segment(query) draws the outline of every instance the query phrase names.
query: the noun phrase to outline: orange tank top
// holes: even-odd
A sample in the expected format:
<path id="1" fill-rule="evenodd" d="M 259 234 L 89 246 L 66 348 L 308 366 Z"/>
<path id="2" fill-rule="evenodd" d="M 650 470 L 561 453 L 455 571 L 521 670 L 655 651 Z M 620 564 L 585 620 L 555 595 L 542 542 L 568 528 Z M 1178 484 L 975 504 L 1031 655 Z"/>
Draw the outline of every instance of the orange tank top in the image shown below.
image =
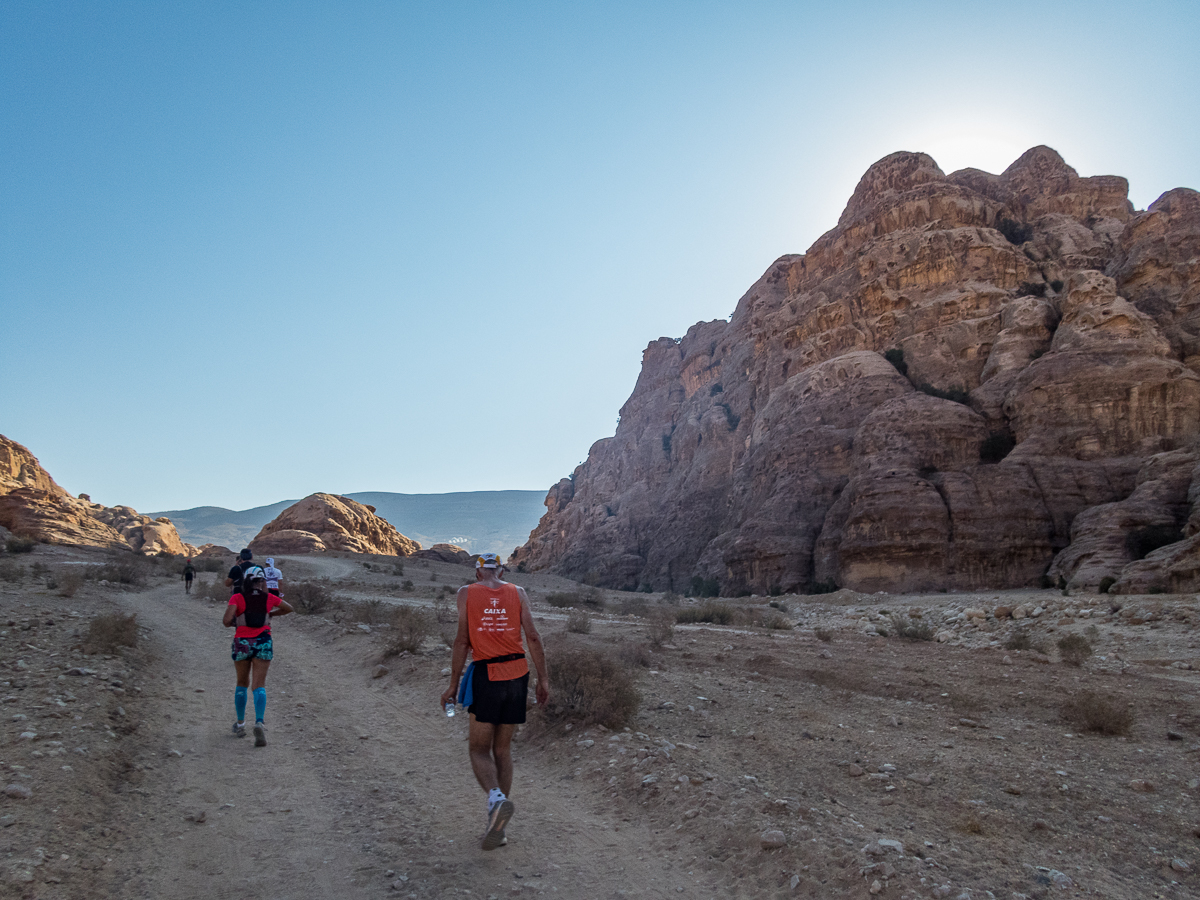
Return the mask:
<path id="1" fill-rule="evenodd" d="M 521 600 L 516 586 L 506 583 L 494 589 L 480 583 L 468 585 L 467 616 L 472 657 L 477 661 L 515 654 L 525 654 L 521 638 Z M 488 665 L 488 676 L 490 681 L 505 681 L 519 678 L 529 672 L 528 661 L 523 658 Z"/>

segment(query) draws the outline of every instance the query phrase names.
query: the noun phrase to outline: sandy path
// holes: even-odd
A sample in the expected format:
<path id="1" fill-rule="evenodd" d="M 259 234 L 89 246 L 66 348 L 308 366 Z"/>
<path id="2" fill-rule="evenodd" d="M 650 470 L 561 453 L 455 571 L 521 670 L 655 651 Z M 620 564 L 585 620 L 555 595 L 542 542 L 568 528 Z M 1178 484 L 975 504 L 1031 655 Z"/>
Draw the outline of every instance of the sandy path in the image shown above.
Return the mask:
<path id="1" fill-rule="evenodd" d="M 277 657 L 268 682 L 269 747 L 256 750 L 251 739 L 231 736 L 233 672 L 228 655 L 230 632 L 219 626 L 220 607 L 187 597 L 172 586 L 127 596 L 125 601 L 147 627 L 158 658 L 145 690 L 146 723 L 140 731 L 142 760 L 152 761 L 135 827 L 140 826 L 128 895 L 158 898 L 229 897 L 314 898 L 318 897 L 439 896 L 453 888 L 481 897 L 541 893 L 570 897 L 715 896 L 701 872 L 689 876 L 684 854 L 672 862 L 650 856 L 651 830 L 621 821 L 590 794 L 577 797 L 571 781 L 538 780 L 538 766 L 518 746 L 514 792 L 518 813 L 509 829 L 510 845 L 489 854 L 476 849 L 485 814 L 483 798 L 468 769 L 463 715 L 448 721 L 436 708 L 437 685 L 427 677 L 373 680 L 354 636 L 331 639 L 291 617 L 275 623 Z"/>

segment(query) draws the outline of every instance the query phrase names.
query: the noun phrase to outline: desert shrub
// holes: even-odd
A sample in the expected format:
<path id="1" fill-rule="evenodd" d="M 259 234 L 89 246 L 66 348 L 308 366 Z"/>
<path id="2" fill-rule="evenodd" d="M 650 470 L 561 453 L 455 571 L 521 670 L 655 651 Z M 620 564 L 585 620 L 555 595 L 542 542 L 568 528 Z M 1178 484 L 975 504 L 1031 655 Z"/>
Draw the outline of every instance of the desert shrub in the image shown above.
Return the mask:
<path id="1" fill-rule="evenodd" d="M 554 678 L 554 690 L 543 712 L 549 721 L 568 722 L 585 725 L 598 724 L 616 730 L 630 723 L 637 712 L 640 701 L 633 679 L 619 660 L 605 653 L 580 647 L 570 647 L 551 651 L 548 655 L 548 667 Z"/>
<path id="2" fill-rule="evenodd" d="M 414 589 L 414 585 L 413 580 L 409 579 L 404 581 L 401 585 L 401 589 L 407 592 L 412 592 Z"/>
<path id="3" fill-rule="evenodd" d="M 146 583 L 146 570 L 144 566 L 131 559 L 126 559 L 88 567 L 85 571 L 84 576 L 87 580 L 96 581 L 106 581 L 111 584 L 118 584 L 131 587 L 141 586 Z"/>
<path id="4" fill-rule="evenodd" d="M 1024 651 L 1032 649 L 1033 645 L 1033 641 L 1029 630 L 1024 628 L 1015 628 L 1009 635 L 1004 644 L 1005 649 L 1013 651 Z"/>
<path id="5" fill-rule="evenodd" d="M 997 463 L 1004 459 L 1017 445 L 1014 436 L 1007 432 L 994 432 L 984 439 L 980 447 L 980 460 L 984 463 Z"/>
<path id="6" fill-rule="evenodd" d="M 354 622 L 371 625 L 388 623 L 391 619 L 394 608 L 391 604 L 386 604 L 380 599 L 370 599 L 362 601 L 356 601 L 344 604 L 343 608 L 346 613 Z"/>
<path id="7" fill-rule="evenodd" d="M 751 624 L 770 630 L 788 630 L 792 628 L 792 624 L 789 618 L 777 610 L 760 610 L 751 614 Z"/>
<path id="8" fill-rule="evenodd" d="M 222 572 L 227 570 L 226 563 L 222 560 L 212 557 L 201 559 L 193 559 L 193 566 L 199 572 Z"/>
<path id="9" fill-rule="evenodd" d="M 932 623 L 919 619 L 894 615 L 892 619 L 892 629 L 897 636 L 912 641 L 932 641 L 937 633 Z"/>
<path id="10" fill-rule="evenodd" d="M 331 609 L 335 602 L 328 578 L 314 581 L 306 581 L 293 583 L 288 585 L 286 599 L 298 613 L 305 615 L 319 615 Z"/>
<path id="11" fill-rule="evenodd" d="M 1030 240 L 1033 234 L 1032 226 L 1018 222 L 1006 217 L 1002 217 L 997 222 L 995 227 L 1009 242 L 1015 245 L 1020 245 Z"/>
<path id="12" fill-rule="evenodd" d="M 604 601 L 602 593 L 594 586 L 583 591 L 561 592 L 552 592 L 546 595 L 546 602 L 557 608 L 566 608 L 570 607 L 600 609 L 604 609 Z"/>
<path id="13" fill-rule="evenodd" d="M 663 610 L 651 617 L 648 626 L 647 635 L 652 647 L 659 648 L 670 643 L 674 634 L 675 620 L 671 613 Z"/>
<path id="14" fill-rule="evenodd" d="M 12 554 L 31 553 L 36 546 L 38 542 L 35 540 L 14 535 L 8 538 L 5 545 L 7 552 Z"/>
<path id="15" fill-rule="evenodd" d="M 47 579 L 53 576 L 49 566 L 40 562 L 34 562 L 30 569 L 30 574 L 36 579 Z"/>
<path id="16" fill-rule="evenodd" d="M 773 600 L 768 603 L 769 607 L 779 610 L 782 612 L 786 613 L 788 610 L 787 604 L 782 601 Z"/>
<path id="17" fill-rule="evenodd" d="M 807 592 L 810 595 L 817 595 L 830 593 L 834 593 L 839 589 L 837 584 L 832 580 L 825 580 L 811 583 Z"/>
<path id="18" fill-rule="evenodd" d="M 647 644 L 638 642 L 639 643 L 622 643 L 617 650 L 617 655 L 621 662 L 627 665 L 642 668 L 650 668 L 653 661 L 649 648 Z"/>
<path id="19" fill-rule="evenodd" d="M 970 399 L 970 394 L 960 386 L 953 386 L 945 390 L 937 388 L 926 382 L 918 385 L 918 390 L 928 395 L 948 400 L 965 405 L 969 405 Z"/>
<path id="20" fill-rule="evenodd" d="M 1021 295 L 1030 295 L 1040 297 L 1044 297 L 1047 289 L 1047 284 L 1044 282 L 1027 282 L 1019 284 L 1018 291 Z"/>
<path id="21" fill-rule="evenodd" d="M 1081 635 L 1069 634 L 1060 638 L 1056 645 L 1059 650 L 1063 662 L 1073 666 L 1080 666 L 1092 655 L 1093 651 L 1091 643 Z"/>
<path id="22" fill-rule="evenodd" d="M 740 618 L 739 610 L 723 602 L 711 600 L 697 606 L 680 609 L 676 614 L 676 622 L 680 624 L 698 623 L 702 622 L 720 625 L 737 625 Z"/>
<path id="23" fill-rule="evenodd" d="M 224 585 L 223 579 L 218 578 L 211 581 L 202 581 L 193 587 L 196 596 L 217 602 L 227 602 L 232 595 L 232 589 Z"/>
<path id="24" fill-rule="evenodd" d="M 1070 699 L 1063 704 L 1061 711 L 1063 718 L 1081 731 L 1088 731 L 1108 735 L 1124 735 L 1128 734 L 1135 719 L 1127 706 L 1094 692 L 1088 691 Z"/>
<path id="25" fill-rule="evenodd" d="M 648 601 L 643 597 L 635 595 L 622 597 L 617 604 L 617 612 L 623 615 L 632 615 L 641 618 L 645 618 L 648 611 Z"/>
<path id="26" fill-rule="evenodd" d="M 1116 583 L 1117 579 L 1111 576 L 1106 576 L 1099 581 L 1098 592 L 1102 594 L 1107 594 L 1110 588 Z"/>
<path id="27" fill-rule="evenodd" d="M 433 610 L 436 621 L 440 624 L 447 624 L 451 622 L 457 621 L 457 603 L 451 601 L 450 597 L 444 593 L 439 593 L 433 602 Z"/>
<path id="28" fill-rule="evenodd" d="M 904 358 L 903 350 L 898 348 L 893 348 L 888 350 L 883 354 L 885 359 L 902 375 L 907 375 L 908 368 Z"/>
<path id="29" fill-rule="evenodd" d="M 84 579 L 82 572 L 72 571 L 62 575 L 58 584 L 60 596 L 68 598 L 73 597 L 82 585 Z"/>
<path id="30" fill-rule="evenodd" d="M 396 605 L 389 610 L 389 620 L 390 630 L 384 655 L 394 656 L 404 652 L 415 653 L 424 641 L 434 630 L 427 614 L 421 610 L 413 607 Z M 450 642 L 452 646 L 453 637 Z"/>
<path id="31" fill-rule="evenodd" d="M 26 569 L 22 566 L 18 566 L 7 562 L 0 566 L 0 581 L 12 583 L 21 581 L 24 577 Z"/>
<path id="32" fill-rule="evenodd" d="M 1183 535 L 1180 529 L 1173 525 L 1158 525 L 1134 529 L 1126 535 L 1126 548 L 1133 560 L 1139 560 L 1155 550 L 1183 539 Z"/>
<path id="33" fill-rule="evenodd" d="M 114 613 L 97 616 L 91 620 L 83 640 L 84 649 L 92 653 L 114 653 L 121 647 L 135 647 L 138 639 L 138 629 L 135 614 L 125 615 Z"/>
<path id="34" fill-rule="evenodd" d="M 719 581 L 715 578 L 707 578 L 697 575 L 692 578 L 691 583 L 691 592 L 693 596 L 700 597 L 715 597 L 719 595 Z"/>
<path id="35" fill-rule="evenodd" d="M 814 634 L 817 638 L 819 640 L 827 643 L 832 641 L 833 633 L 830 629 L 819 626 L 814 628 Z"/>
<path id="36" fill-rule="evenodd" d="M 402 563 L 396 563 L 393 567 L 392 574 L 397 577 L 401 577 L 405 574 L 404 567 Z"/>
<path id="37" fill-rule="evenodd" d="M 566 628 L 570 633 L 587 634 L 591 632 L 592 624 L 590 615 L 586 610 L 580 609 L 572 609 L 568 616 Z"/>
<path id="38" fill-rule="evenodd" d="M 983 818 L 977 809 L 970 809 L 961 816 L 955 822 L 955 827 L 962 833 L 973 835 L 982 835 L 984 832 L 984 827 Z"/>
<path id="39" fill-rule="evenodd" d="M 669 589 L 662 597 L 662 603 L 671 607 L 676 607 L 682 602 L 682 596 Z"/>

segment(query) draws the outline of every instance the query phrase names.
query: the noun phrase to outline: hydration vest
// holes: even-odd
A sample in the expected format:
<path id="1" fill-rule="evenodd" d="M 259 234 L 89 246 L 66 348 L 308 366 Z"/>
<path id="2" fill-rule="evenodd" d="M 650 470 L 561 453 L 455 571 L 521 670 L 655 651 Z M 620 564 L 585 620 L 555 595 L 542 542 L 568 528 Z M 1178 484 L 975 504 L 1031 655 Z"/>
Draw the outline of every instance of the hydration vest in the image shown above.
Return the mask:
<path id="1" fill-rule="evenodd" d="M 245 608 L 244 612 L 236 618 L 236 625 L 253 628 L 261 628 L 268 625 L 269 620 L 267 603 L 271 595 L 266 591 L 250 591 L 242 594 Z"/>

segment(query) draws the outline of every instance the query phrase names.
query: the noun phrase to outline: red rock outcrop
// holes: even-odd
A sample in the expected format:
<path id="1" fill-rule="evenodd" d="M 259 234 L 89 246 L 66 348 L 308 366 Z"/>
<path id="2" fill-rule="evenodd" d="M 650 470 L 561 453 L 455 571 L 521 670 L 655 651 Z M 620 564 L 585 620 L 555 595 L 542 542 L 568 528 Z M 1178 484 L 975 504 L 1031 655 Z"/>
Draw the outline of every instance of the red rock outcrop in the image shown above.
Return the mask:
<path id="1" fill-rule="evenodd" d="M 287 508 L 263 528 L 250 544 L 250 548 L 256 555 L 305 553 L 333 550 L 372 554 L 406 556 L 421 550 L 420 544 L 399 533 L 389 522 L 375 514 L 375 508 L 341 496 L 317 492 Z"/>
<path id="2" fill-rule="evenodd" d="M 544 519 L 510 562 L 616 587 L 689 588 L 693 578 L 718 579 L 723 594 L 805 589 L 828 582 L 861 591 L 1023 586 L 1048 578 L 1094 588 L 1106 576 L 1122 591 L 1173 570 L 1174 585 L 1187 581 L 1186 538 L 1140 558 L 1132 532 L 1169 522 L 1182 529 L 1200 493 L 1181 473 L 1200 437 L 1200 196 L 1186 188 L 1170 191 L 1143 213 L 1132 210 L 1124 178 L 1080 177 L 1050 148 L 1037 146 L 998 176 L 970 169 L 945 175 L 925 153 L 893 153 L 865 173 L 838 224 L 804 254 L 780 257 L 742 298 L 730 320 L 696 324 L 681 338 L 652 341 L 614 436 L 595 443 L 583 464 L 549 491 Z"/>
<path id="3" fill-rule="evenodd" d="M 185 555 L 195 553 L 195 548 L 182 542 L 173 524 L 167 518 L 151 519 L 126 506 L 108 507 L 90 501 L 85 493 L 73 498 L 53 480 L 27 448 L 0 435 L 0 524 L 13 532 L 48 543 L 133 550 L 147 554 L 167 553 Z"/>
<path id="4" fill-rule="evenodd" d="M 413 555 L 417 558 L 436 560 L 436 561 L 469 565 L 473 564 L 471 555 L 461 548 L 455 545 L 446 543 L 437 543 L 426 549 L 420 550 Z"/>

